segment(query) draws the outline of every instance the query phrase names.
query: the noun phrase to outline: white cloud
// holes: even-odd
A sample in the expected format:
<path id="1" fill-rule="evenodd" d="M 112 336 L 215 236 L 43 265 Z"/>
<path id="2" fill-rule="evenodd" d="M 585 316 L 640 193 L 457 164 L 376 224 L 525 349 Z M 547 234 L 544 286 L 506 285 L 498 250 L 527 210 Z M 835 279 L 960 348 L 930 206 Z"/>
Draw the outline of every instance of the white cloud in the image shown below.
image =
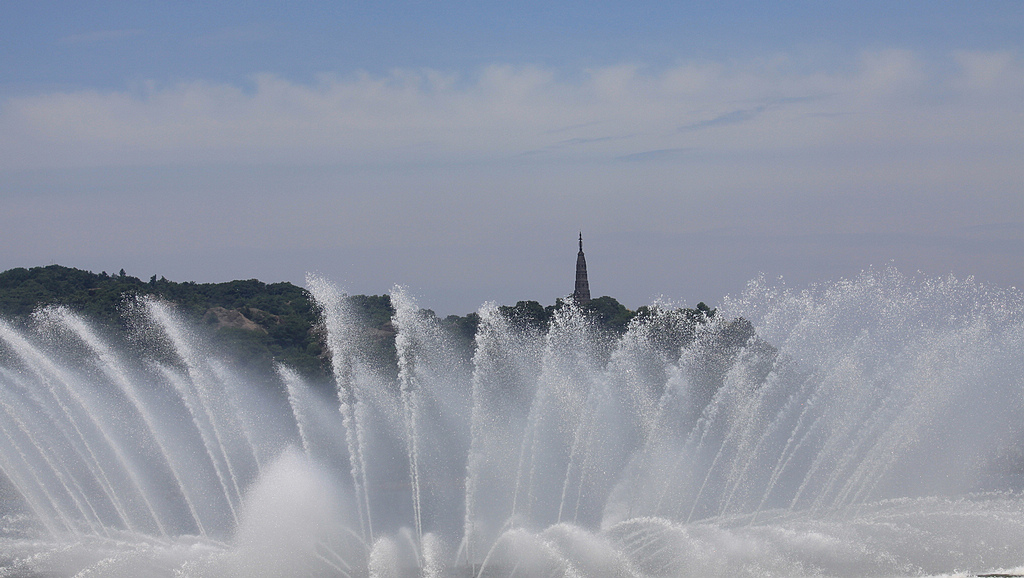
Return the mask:
<path id="1" fill-rule="evenodd" d="M 929 66 L 907 51 L 886 51 L 867 54 L 850 70 L 803 70 L 783 57 L 745 62 L 696 62 L 653 73 L 632 65 L 592 69 L 570 79 L 540 67 L 493 65 L 469 79 L 434 70 L 400 70 L 387 75 L 324 76 L 308 85 L 269 75 L 256 75 L 249 87 L 196 81 L 166 86 L 148 84 L 121 91 L 75 91 L 10 98 L 0 111 L 0 168 L 228 162 L 407 163 L 446 163 L 473 160 L 496 161 L 538 151 L 543 158 L 616 158 L 653 151 L 697 148 L 725 153 L 756 152 L 767 154 L 824 147 L 917 146 L 998 143 L 1019 146 L 1024 130 L 1018 94 L 1024 78 L 1021 63 L 1007 53 L 955 53 L 947 66 Z"/>

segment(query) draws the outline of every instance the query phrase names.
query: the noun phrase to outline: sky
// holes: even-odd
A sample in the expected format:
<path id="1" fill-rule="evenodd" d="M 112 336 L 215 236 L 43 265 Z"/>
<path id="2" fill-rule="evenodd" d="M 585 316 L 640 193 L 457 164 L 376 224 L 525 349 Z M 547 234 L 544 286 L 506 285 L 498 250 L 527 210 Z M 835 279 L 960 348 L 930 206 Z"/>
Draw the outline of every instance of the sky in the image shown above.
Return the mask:
<path id="1" fill-rule="evenodd" d="M 910 275 L 969 277 L 1000 287 L 1024 286 L 1024 1 L 713 2 L 549 2 L 539 2 L 24 2 L 4 3 L 0 14 L 0 269 L 51 265 L 205 283 L 254 278 L 304 285 L 307 272 L 326 277 L 350 293 L 381 294 L 399 283 L 438 314 L 469 313 L 488 300 L 508 305 L 527 298 L 549 304 L 573 290 L 578 235 L 582 230 L 593 296 L 611 295 L 631 309 L 660 299 L 680 305 L 717 304 L 760 276 L 798 287 L 853 277 L 866 268 L 893 266 Z"/>

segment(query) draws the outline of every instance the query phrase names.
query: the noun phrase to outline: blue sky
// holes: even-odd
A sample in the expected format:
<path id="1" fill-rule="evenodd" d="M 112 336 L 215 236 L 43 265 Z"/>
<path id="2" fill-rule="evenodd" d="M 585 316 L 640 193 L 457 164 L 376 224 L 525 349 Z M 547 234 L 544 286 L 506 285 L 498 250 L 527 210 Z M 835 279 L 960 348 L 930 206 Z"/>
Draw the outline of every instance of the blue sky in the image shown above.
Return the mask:
<path id="1" fill-rule="evenodd" d="M 169 82 L 199 79 L 244 83 L 254 73 L 271 72 L 296 81 L 308 81 L 322 73 L 345 73 L 358 70 L 381 73 L 394 69 L 427 67 L 468 72 L 495 62 L 551 66 L 570 75 L 584 67 L 631 63 L 659 68 L 691 60 L 754 57 L 776 52 L 799 53 L 801 57 L 843 65 L 863 50 L 902 48 L 940 54 L 949 50 L 1019 49 L 1024 11 L 1020 2 L 947 2 L 929 1 L 832 3 L 792 2 L 777 6 L 762 2 L 522 2 L 322 2 L 290 3 L 212 2 L 52 2 L 12 3 L 6 6 L 0 41 L 4 54 L 0 74 L 7 91 L 59 87 L 120 88 L 137 81 Z"/>
<path id="2" fill-rule="evenodd" d="M 719 301 L 761 273 L 797 285 L 852 276 L 865 267 L 894 265 L 910 273 L 971 275 L 997 285 L 1020 285 L 1024 269 L 1024 2 L 693 3 L 535 2 L 326 2 L 302 3 L 37 2 L 5 4 L 0 28 L 0 269 L 51 264 L 207 282 L 252 277 L 301 283 L 306 270 L 320 272 L 354 293 L 381 293 L 399 282 L 440 313 L 468 312 L 486 300 L 536 299 L 548 303 L 572 290 L 576 233 L 583 229 L 594 294 L 611 294 L 633 308 L 662 296 L 683 304 Z"/>

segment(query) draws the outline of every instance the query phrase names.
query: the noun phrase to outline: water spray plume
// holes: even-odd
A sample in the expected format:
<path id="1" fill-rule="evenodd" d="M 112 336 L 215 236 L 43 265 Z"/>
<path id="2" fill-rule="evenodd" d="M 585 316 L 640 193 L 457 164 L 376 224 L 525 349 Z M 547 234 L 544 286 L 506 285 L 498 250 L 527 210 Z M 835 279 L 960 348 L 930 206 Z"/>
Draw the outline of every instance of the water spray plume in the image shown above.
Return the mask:
<path id="1" fill-rule="evenodd" d="M 0 477 L 5 498 L 0 541 L 0 574 L 36 575 L 325 576 L 914 576 L 957 573 L 1011 574 L 1021 571 L 1024 492 L 1024 295 L 965 279 L 908 277 L 891 269 L 867 271 L 856 278 L 794 290 L 759 278 L 711 315 L 658 303 L 634 318 L 622 334 L 605 329 L 571 298 L 544 324 L 509 316 L 493 303 L 481 306 L 474 339 L 453 333 L 400 286 L 391 291 L 393 343 L 362 323 L 357 304 L 326 280 L 311 275 L 306 282 L 320 312 L 332 378 L 325 384 L 281 364 L 267 375 L 245 374 L 229 365 L 164 301 L 141 301 L 130 309 L 136 336 L 122 342 L 66 308 L 44 309 L 22 327 L 0 320 Z"/>

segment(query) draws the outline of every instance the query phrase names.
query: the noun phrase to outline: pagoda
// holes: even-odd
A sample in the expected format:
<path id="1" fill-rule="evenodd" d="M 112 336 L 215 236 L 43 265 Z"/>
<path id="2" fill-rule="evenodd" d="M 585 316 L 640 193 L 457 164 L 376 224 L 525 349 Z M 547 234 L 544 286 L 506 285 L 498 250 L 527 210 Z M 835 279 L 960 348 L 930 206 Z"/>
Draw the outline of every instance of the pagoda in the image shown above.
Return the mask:
<path id="1" fill-rule="evenodd" d="M 582 232 L 580 232 L 579 241 L 579 250 L 577 258 L 575 289 L 572 295 L 573 299 L 579 304 L 584 305 L 591 301 L 591 297 L 589 285 L 585 258 L 583 250 L 582 237 Z"/>

